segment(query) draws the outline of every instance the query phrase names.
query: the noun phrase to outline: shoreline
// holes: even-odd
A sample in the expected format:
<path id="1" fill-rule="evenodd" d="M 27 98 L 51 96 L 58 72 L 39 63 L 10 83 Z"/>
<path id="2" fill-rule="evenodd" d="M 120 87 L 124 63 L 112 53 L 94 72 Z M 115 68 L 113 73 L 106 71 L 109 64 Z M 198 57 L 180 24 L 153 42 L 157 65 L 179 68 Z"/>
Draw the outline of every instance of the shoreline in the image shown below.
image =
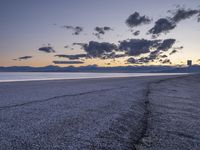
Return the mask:
<path id="1" fill-rule="evenodd" d="M 192 73 L 47 73 L 35 73 L 36 75 L 38 74 L 39 76 L 29 76 L 33 73 L 28 73 L 18 72 L 16 73 L 12 72 L 14 73 L 2 73 L 6 76 L 10 76 L 11 75 L 14 77 L 11 78 L 19 78 L 17 79 L 3 79 L 6 77 L 2 76 L 2 78 L 0 75 L 0 83 L 9 82 L 17 82 L 36 81 L 42 81 L 61 80 L 73 80 L 90 79 L 97 79 L 116 78 L 120 78 L 139 77 L 144 77 L 161 76 L 165 76 L 184 75 L 188 75 Z M 57 74 L 62 75 L 62 76 L 65 75 L 65 77 L 52 77 Z M 40 77 L 44 75 L 49 75 L 48 74 L 50 75 L 46 77 Z M 14 76 L 12 74 L 16 74 L 16 77 Z M 80 74 L 82 77 L 76 75 Z M 21 76 L 18 75 L 21 74 Z M 0 74 L 1 76 L 1 72 Z M 5 74 L 9 74 L 7 75 Z M 73 76 L 74 75 L 76 76 Z"/>

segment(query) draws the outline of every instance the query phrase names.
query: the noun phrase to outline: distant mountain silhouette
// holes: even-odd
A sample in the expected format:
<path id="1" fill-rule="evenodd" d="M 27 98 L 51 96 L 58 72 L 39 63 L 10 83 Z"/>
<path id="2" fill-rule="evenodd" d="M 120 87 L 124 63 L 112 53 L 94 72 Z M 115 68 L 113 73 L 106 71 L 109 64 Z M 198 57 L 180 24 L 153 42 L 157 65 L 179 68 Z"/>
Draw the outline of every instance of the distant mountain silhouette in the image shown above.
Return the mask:
<path id="1" fill-rule="evenodd" d="M 52 66 L 39 67 L 21 66 L 2 67 L 0 67 L 0 72 L 123 72 L 142 73 L 151 73 L 155 72 L 162 73 L 183 73 L 196 72 L 200 72 L 200 65 L 195 65 L 190 67 L 186 67 L 168 66 L 126 66 L 108 67 L 100 67 L 93 65 L 77 67 L 72 66 L 66 67 L 53 66 L 51 65 Z"/>

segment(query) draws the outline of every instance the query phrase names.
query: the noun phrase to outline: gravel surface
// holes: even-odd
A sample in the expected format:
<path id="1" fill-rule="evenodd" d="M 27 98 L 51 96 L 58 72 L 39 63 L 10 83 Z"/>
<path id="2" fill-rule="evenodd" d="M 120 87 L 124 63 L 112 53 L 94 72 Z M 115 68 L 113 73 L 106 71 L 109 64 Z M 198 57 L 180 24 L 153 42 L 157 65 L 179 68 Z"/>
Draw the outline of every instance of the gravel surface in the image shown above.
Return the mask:
<path id="1" fill-rule="evenodd" d="M 148 101 L 149 99 L 149 112 L 150 112 L 148 120 L 148 128 L 146 134 L 141 141 L 140 145 L 140 149 L 155 150 L 200 150 L 200 75 L 192 75 L 187 77 L 180 77 L 166 80 L 162 80 L 151 84 L 150 83 Z"/>
<path id="2" fill-rule="evenodd" d="M 60 149 L 64 150 L 105 149 L 117 150 L 142 149 L 190 149 L 199 147 L 200 130 L 199 117 L 200 112 L 199 109 L 200 105 L 199 101 L 200 77 L 196 75 L 195 78 L 191 77 L 182 77 L 171 79 L 178 76 L 144 77 L 124 78 L 102 79 L 66 80 L 48 81 L 17 82 L 9 83 L 0 83 L 0 150 L 21 150 L 38 149 L 47 150 Z M 191 82 L 187 82 L 190 78 Z"/>

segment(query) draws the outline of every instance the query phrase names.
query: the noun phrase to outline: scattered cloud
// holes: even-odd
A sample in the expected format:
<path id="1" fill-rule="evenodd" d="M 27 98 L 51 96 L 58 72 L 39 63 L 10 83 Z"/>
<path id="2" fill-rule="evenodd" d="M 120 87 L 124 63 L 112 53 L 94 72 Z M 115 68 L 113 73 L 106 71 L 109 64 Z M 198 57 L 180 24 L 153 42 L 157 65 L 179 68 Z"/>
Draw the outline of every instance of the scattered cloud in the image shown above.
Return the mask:
<path id="1" fill-rule="evenodd" d="M 70 30 L 74 31 L 73 32 L 73 35 L 78 35 L 83 31 L 83 27 L 79 26 L 74 26 L 76 27 L 72 26 L 64 25 L 63 28 Z"/>
<path id="2" fill-rule="evenodd" d="M 59 55 L 55 55 L 55 57 L 66 58 L 70 59 L 71 60 L 76 60 L 81 58 L 85 58 L 88 56 L 85 54 L 79 54 L 71 55 L 57 54 Z"/>
<path id="3" fill-rule="evenodd" d="M 16 59 L 12 59 L 18 61 L 16 60 L 20 61 L 23 60 L 27 60 L 33 58 L 33 56 L 23 56 Z"/>
<path id="4" fill-rule="evenodd" d="M 160 62 L 164 63 L 162 64 L 172 64 L 170 59 L 166 59 Z"/>
<path id="5" fill-rule="evenodd" d="M 85 62 L 81 61 L 53 61 L 54 64 L 83 64 Z"/>
<path id="6" fill-rule="evenodd" d="M 126 54 L 130 56 L 139 56 L 141 54 L 149 53 L 151 49 L 156 48 L 158 47 L 160 40 L 154 40 L 138 39 L 129 39 L 131 40 L 126 40 L 120 41 L 119 50 L 121 51 L 125 51 Z"/>
<path id="7" fill-rule="evenodd" d="M 175 39 L 167 39 L 162 42 L 162 43 L 158 48 L 158 50 L 167 51 L 171 48 L 172 48 L 172 47 L 176 41 Z"/>
<path id="8" fill-rule="evenodd" d="M 198 15 L 197 21 L 200 22 L 200 11 Z"/>
<path id="9" fill-rule="evenodd" d="M 169 56 L 165 55 L 160 55 L 161 58 L 167 58 Z"/>
<path id="10" fill-rule="evenodd" d="M 183 49 L 185 47 L 181 46 L 178 46 L 180 47 L 174 47 L 174 49 L 179 50 Z"/>
<path id="11" fill-rule="evenodd" d="M 98 38 L 100 39 L 101 37 L 101 35 L 103 35 L 108 31 L 114 30 L 112 28 L 107 26 L 101 27 L 97 27 L 99 26 L 95 27 L 94 31 L 95 29 L 95 31 L 94 35 Z"/>
<path id="12" fill-rule="evenodd" d="M 70 47 L 67 45 L 65 46 L 63 47 L 67 49 Z"/>
<path id="13" fill-rule="evenodd" d="M 166 58 L 169 56 L 165 55 L 161 55 L 163 51 L 167 51 L 171 49 L 174 44 L 176 40 L 174 39 L 156 40 L 137 39 L 136 39 L 132 39 L 130 40 L 122 41 L 120 44 L 119 49 L 121 50 L 125 50 L 125 53 L 129 56 L 138 56 L 142 54 L 147 54 L 147 56 L 136 59 L 132 57 L 127 60 L 128 63 L 135 64 L 141 64 L 145 63 L 154 62 L 158 60 L 160 58 Z M 165 59 L 165 61 L 162 60 L 162 63 L 167 63 Z"/>
<path id="14" fill-rule="evenodd" d="M 145 24 L 149 24 L 151 21 L 152 20 L 148 17 L 144 15 L 145 16 L 141 16 L 138 12 L 135 12 L 129 16 L 126 21 L 126 24 L 130 27 L 132 28 L 133 27 L 139 26 Z"/>
<path id="15" fill-rule="evenodd" d="M 154 37 L 156 37 L 160 35 L 161 33 L 165 33 L 165 34 L 169 32 L 169 31 L 174 29 L 180 21 L 191 18 L 192 17 L 196 15 L 197 15 L 197 20 L 199 23 L 200 19 L 200 10 L 196 9 L 191 9 L 181 8 L 179 5 L 176 10 L 171 10 L 167 11 L 170 12 L 172 16 L 164 18 L 161 18 L 156 21 L 154 27 L 150 29 L 148 33 L 153 34 Z"/>
<path id="16" fill-rule="evenodd" d="M 145 63 L 149 63 L 150 61 L 148 57 L 142 57 L 138 59 L 138 63 L 142 64 Z"/>
<path id="17" fill-rule="evenodd" d="M 132 58 L 130 58 L 126 61 L 131 64 L 137 64 L 138 63 L 138 59 L 137 61 L 136 59 L 131 57 Z"/>
<path id="18" fill-rule="evenodd" d="M 42 51 L 48 53 L 55 53 L 55 51 L 52 46 L 51 47 L 49 43 L 48 46 L 41 47 L 37 50 Z"/>
<path id="19" fill-rule="evenodd" d="M 183 8 L 179 8 L 174 11 L 169 11 L 172 13 L 173 17 L 172 16 L 172 21 L 177 23 L 181 21 L 182 20 L 188 19 L 189 18 L 200 13 L 200 10 L 194 9 L 187 9 Z"/>
<path id="20" fill-rule="evenodd" d="M 173 49 L 169 54 L 171 55 L 176 53 L 180 50 L 183 49 L 183 46 L 179 46 L 181 47 L 174 47 Z"/>
<path id="21" fill-rule="evenodd" d="M 124 54 L 117 54 L 116 52 L 113 52 L 109 53 L 101 57 L 103 59 L 114 59 L 124 57 L 128 55 Z"/>
<path id="22" fill-rule="evenodd" d="M 83 46 L 87 44 L 85 43 L 74 43 L 71 45 L 75 46 L 76 45 L 81 46 L 81 48 L 85 47 Z"/>
<path id="23" fill-rule="evenodd" d="M 111 63 L 106 63 L 106 65 L 111 65 Z"/>
<path id="24" fill-rule="evenodd" d="M 164 64 L 168 63 L 171 64 L 171 60 L 169 59 L 167 55 L 171 55 L 178 52 L 178 50 L 183 49 L 183 47 L 172 47 L 176 43 L 176 39 L 163 39 L 165 40 L 157 39 L 129 39 L 125 40 L 119 41 L 119 45 L 112 43 L 105 42 L 89 41 L 89 43 L 74 43 L 70 46 L 67 45 L 63 48 L 69 48 L 73 49 L 77 45 L 81 47 L 87 54 L 75 54 L 71 55 L 59 54 L 53 56 L 61 58 L 66 58 L 73 61 L 60 61 L 56 60 L 52 62 L 55 64 L 83 64 L 84 62 L 78 60 L 82 58 L 86 59 L 90 58 L 111 59 L 127 57 L 132 57 L 125 60 L 129 63 L 134 64 L 140 64 L 152 62 L 159 61 Z M 158 37 L 161 33 L 167 33 L 177 27 L 177 24 L 183 20 L 188 19 L 196 15 L 199 22 L 200 22 L 200 10 L 196 9 L 187 9 L 178 7 L 174 10 L 168 12 L 172 15 L 164 18 L 160 18 L 156 21 L 154 25 L 148 32 L 150 34 L 154 37 Z M 135 12 L 127 18 L 126 23 L 130 29 L 130 30 L 134 36 L 138 36 L 140 34 L 140 30 L 136 30 L 132 27 L 136 27 L 147 24 L 149 24 L 153 21 L 148 16 L 142 15 L 138 12 Z M 111 27 L 105 26 L 101 27 L 97 26 L 94 30 L 95 31 L 94 35 L 100 39 L 102 35 L 106 34 L 106 32 L 113 30 Z M 83 31 L 83 27 L 77 26 L 70 26 L 66 25 L 62 27 L 69 30 L 73 31 L 73 35 L 79 35 Z M 56 53 L 52 46 L 49 44 L 46 46 L 42 46 L 37 50 L 49 53 Z M 30 59 L 34 56 L 24 56 L 12 60 L 25 60 Z M 168 51 L 172 49 L 166 56 L 164 52 Z M 140 56 L 140 58 L 137 57 Z"/>
<path id="25" fill-rule="evenodd" d="M 134 32 L 133 33 L 134 36 L 138 36 L 140 33 L 140 31 L 138 30 Z"/>
<path id="26" fill-rule="evenodd" d="M 155 61 L 149 56 L 147 57 L 142 57 L 138 59 L 132 58 L 132 57 L 127 60 L 128 63 L 133 64 L 140 64 L 149 63 L 151 61 Z"/>
<path id="27" fill-rule="evenodd" d="M 162 33 L 168 33 L 168 32 L 176 27 L 176 24 L 169 19 L 167 18 L 162 18 L 158 19 L 155 23 L 154 27 L 149 30 L 149 33 L 155 35 L 153 36 L 158 36 Z"/>
<path id="28" fill-rule="evenodd" d="M 100 58 L 104 57 L 104 56 L 109 54 L 118 48 L 117 47 L 116 45 L 112 43 L 102 42 L 101 43 L 94 41 L 90 41 L 89 44 L 85 44 L 83 47 L 83 48 L 89 57 L 96 58 Z"/>
<path id="29" fill-rule="evenodd" d="M 172 49 L 172 53 L 171 51 L 169 55 L 171 55 L 177 53 L 177 50 L 174 49 L 173 51 Z"/>

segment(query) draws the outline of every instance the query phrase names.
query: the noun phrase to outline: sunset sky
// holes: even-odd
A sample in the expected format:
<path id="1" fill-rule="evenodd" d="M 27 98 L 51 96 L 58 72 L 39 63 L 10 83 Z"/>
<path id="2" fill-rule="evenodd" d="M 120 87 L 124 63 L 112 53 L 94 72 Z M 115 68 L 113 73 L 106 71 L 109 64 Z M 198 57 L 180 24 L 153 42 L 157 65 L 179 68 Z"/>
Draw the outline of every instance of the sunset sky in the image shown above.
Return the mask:
<path id="1" fill-rule="evenodd" d="M 77 66 L 93 65 L 106 66 L 143 65 L 180 65 L 185 64 L 188 59 L 193 60 L 193 63 L 200 64 L 200 0 L 118 0 L 0 0 L 0 66 L 42 66 L 51 65 L 68 66 L 72 65 Z"/>

